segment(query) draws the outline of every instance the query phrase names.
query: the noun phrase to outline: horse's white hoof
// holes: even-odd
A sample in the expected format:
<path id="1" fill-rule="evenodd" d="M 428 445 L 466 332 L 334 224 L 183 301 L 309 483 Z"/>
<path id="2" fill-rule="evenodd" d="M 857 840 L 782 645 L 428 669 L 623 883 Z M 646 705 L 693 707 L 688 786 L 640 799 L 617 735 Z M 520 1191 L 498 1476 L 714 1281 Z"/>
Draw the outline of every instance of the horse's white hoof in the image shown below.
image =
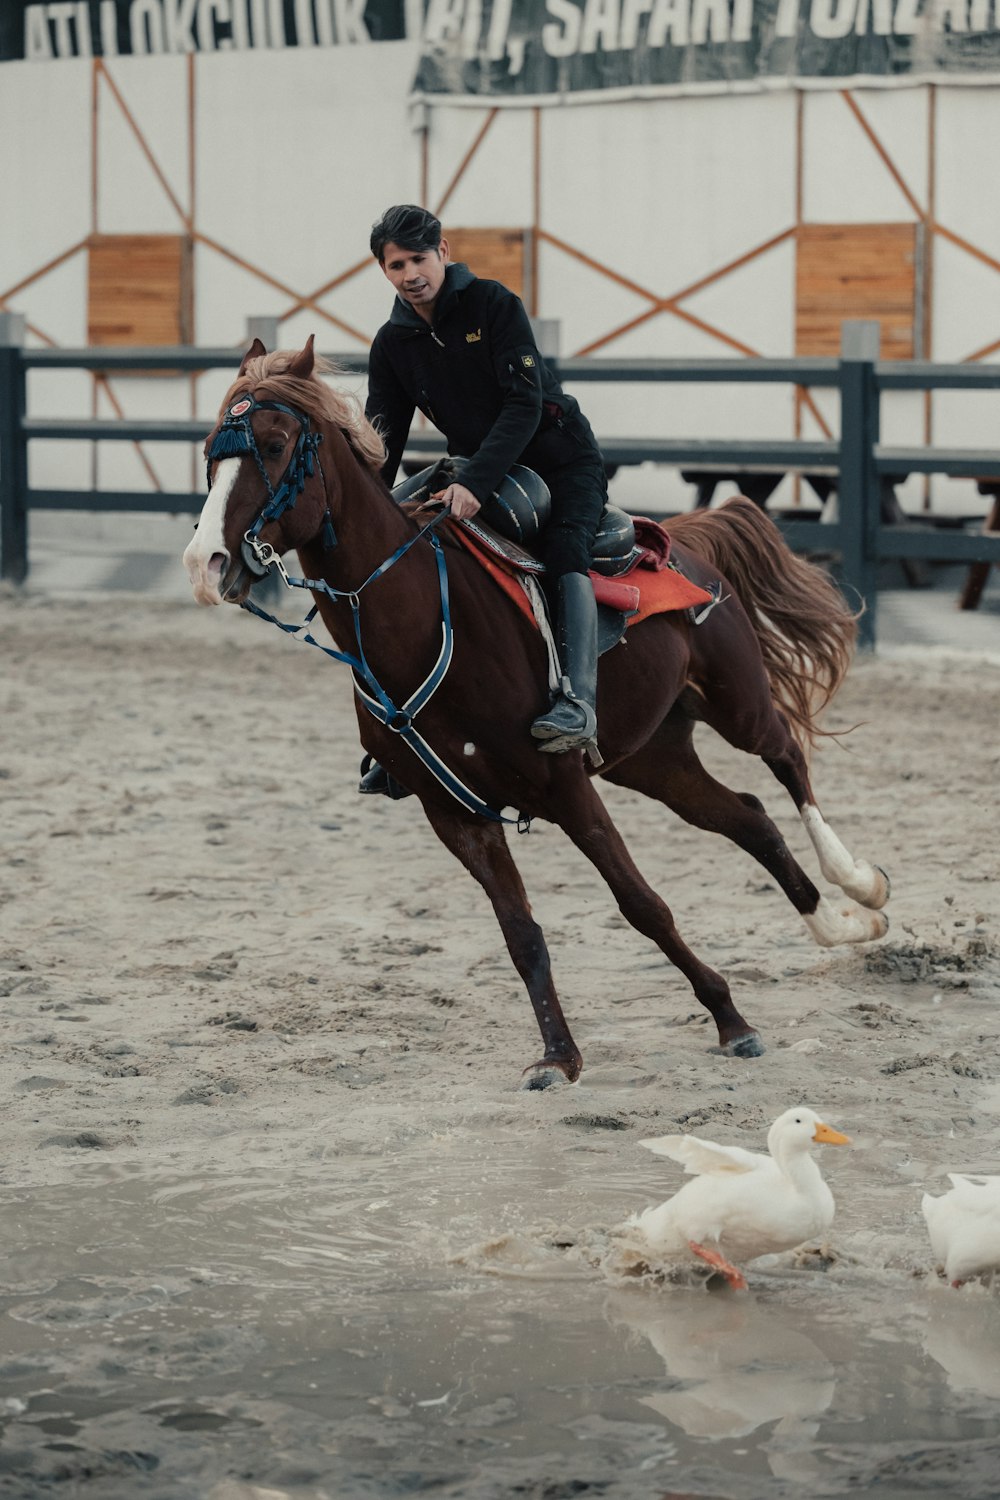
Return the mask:
<path id="1" fill-rule="evenodd" d="M 856 865 L 856 873 L 852 878 L 843 882 L 842 887 L 844 893 L 869 910 L 879 910 L 886 905 L 892 890 L 888 874 L 879 866 L 860 861 Z"/>
<path id="2" fill-rule="evenodd" d="M 823 947 L 830 947 L 876 941 L 885 936 L 889 928 L 889 918 L 883 911 L 874 911 L 862 906 L 846 905 L 838 908 L 822 896 L 813 914 L 803 914 L 803 919 L 817 944 Z"/>

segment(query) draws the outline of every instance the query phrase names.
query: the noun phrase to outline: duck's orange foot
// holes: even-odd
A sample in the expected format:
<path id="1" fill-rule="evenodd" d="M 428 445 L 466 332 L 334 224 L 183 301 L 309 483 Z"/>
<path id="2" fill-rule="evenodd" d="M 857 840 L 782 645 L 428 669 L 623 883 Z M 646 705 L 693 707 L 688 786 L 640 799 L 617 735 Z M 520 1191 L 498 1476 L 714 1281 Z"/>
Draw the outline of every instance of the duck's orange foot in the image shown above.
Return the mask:
<path id="1" fill-rule="evenodd" d="M 690 1239 L 688 1243 L 690 1249 L 696 1256 L 704 1261 L 720 1273 L 734 1290 L 747 1290 L 748 1284 L 742 1273 L 722 1256 L 720 1252 L 712 1250 Z"/>

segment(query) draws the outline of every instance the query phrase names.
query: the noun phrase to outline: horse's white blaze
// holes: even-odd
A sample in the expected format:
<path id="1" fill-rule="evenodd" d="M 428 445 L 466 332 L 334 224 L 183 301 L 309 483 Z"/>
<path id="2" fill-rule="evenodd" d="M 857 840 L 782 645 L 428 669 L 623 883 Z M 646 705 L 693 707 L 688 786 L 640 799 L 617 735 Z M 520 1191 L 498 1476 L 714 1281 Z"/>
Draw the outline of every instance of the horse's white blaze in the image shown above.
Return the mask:
<path id="1" fill-rule="evenodd" d="M 888 930 L 888 919 L 883 913 L 856 906 L 837 907 L 821 895 L 814 914 L 803 914 L 803 919 L 817 944 L 824 947 L 872 941 L 882 937 Z"/>
<path id="2" fill-rule="evenodd" d="M 822 873 L 826 879 L 839 886 L 846 894 L 866 907 L 877 909 L 882 907 L 888 898 L 889 886 L 884 872 L 865 861 L 855 859 L 823 818 L 816 805 L 807 804 L 802 808 L 801 818 L 816 852 Z"/>
<path id="3" fill-rule="evenodd" d="M 228 555 L 224 539 L 224 525 L 227 502 L 239 472 L 241 458 L 231 457 L 219 461 L 214 481 L 207 497 L 194 535 L 184 552 L 182 559 L 190 580 L 196 602 L 205 605 L 219 605 L 223 603 L 219 587 L 222 574 L 220 559 Z"/>

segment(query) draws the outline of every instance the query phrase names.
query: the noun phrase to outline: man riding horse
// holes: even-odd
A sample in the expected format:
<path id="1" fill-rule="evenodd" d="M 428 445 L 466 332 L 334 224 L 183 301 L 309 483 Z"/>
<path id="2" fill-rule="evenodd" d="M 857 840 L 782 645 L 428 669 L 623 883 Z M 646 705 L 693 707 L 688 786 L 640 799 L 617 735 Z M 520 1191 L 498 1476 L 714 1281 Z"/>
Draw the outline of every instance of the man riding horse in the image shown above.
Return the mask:
<path id="1" fill-rule="evenodd" d="M 553 500 L 551 518 L 540 539 L 546 593 L 556 632 L 562 676 L 558 695 L 530 727 L 542 750 L 559 753 L 588 745 L 596 736 L 597 614 L 589 571 L 593 543 L 607 499 L 606 474 L 597 441 L 576 400 L 565 393 L 539 352 L 522 301 L 500 283 L 475 277 L 466 265 L 452 263 L 439 219 L 414 204 L 390 207 L 372 229 L 370 248 L 397 294 L 389 320 L 379 330 L 371 347 L 366 415 L 385 440 L 387 455 L 381 474 L 390 485 L 395 479 L 415 410 L 419 409 L 446 438 L 449 454 L 465 458 L 459 477 L 435 495 L 458 520 L 475 515 L 516 462 L 543 477 Z M 364 777 L 359 790 L 375 793 L 389 791 L 387 774 L 376 764 Z"/>

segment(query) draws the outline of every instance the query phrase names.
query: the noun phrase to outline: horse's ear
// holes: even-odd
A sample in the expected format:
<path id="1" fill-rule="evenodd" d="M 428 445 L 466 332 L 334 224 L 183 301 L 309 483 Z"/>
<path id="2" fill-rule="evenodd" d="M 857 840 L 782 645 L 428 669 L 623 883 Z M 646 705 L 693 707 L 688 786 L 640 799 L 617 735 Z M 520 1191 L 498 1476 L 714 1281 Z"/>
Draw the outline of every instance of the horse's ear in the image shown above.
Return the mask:
<path id="1" fill-rule="evenodd" d="M 314 335 L 310 334 L 303 349 L 296 354 L 289 364 L 286 373 L 298 379 L 309 379 L 313 372 L 315 360 L 314 351 Z"/>
<path id="2" fill-rule="evenodd" d="M 265 346 L 259 338 L 255 337 L 253 343 L 250 348 L 243 357 L 238 374 L 239 377 L 243 376 L 251 359 L 263 356 L 267 352 Z"/>

